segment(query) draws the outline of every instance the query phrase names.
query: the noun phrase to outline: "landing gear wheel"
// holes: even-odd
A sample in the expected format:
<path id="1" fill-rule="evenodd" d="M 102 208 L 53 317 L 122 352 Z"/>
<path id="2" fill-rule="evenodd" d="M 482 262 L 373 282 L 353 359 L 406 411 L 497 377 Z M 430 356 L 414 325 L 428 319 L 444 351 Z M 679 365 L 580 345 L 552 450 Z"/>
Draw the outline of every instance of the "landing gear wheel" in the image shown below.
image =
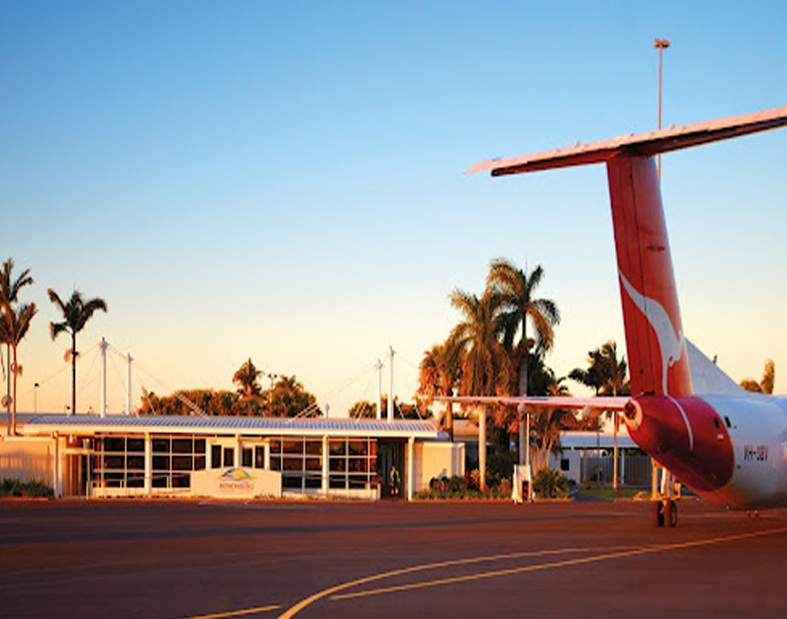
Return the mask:
<path id="1" fill-rule="evenodd" d="M 677 505 L 674 500 L 669 500 L 664 503 L 664 510 L 665 514 L 664 517 L 666 522 L 670 528 L 676 527 L 678 515 L 677 510 Z"/>
<path id="2" fill-rule="evenodd" d="M 665 522 L 664 504 L 660 501 L 654 501 L 652 510 L 653 518 L 653 522 L 654 526 L 659 527 L 663 527 Z"/>

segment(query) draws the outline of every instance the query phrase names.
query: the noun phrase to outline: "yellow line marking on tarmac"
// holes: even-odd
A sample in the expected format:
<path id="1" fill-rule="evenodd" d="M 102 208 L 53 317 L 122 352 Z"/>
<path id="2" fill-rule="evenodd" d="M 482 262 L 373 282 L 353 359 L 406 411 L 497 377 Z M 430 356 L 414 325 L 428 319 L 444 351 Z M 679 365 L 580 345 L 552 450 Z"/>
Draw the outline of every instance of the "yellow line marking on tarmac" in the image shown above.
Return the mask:
<path id="1" fill-rule="evenodd" d="M 496 577 L 551 569 L 561 567 L 566 567 L 638 555 L 713 544 L 745 538 L 762 536 L 779 532 L 787 532 L 787 528 L 776 531 L 758 532 L 733 536 L 658 546 L 650 546 L 593 556 L 543 564 L 485 572 L 476 574 L 389 587 L 353 593 L 332 596 L 331 600 L 337 601 L 347 599 L 358 598 L 394 592 L 451 584 Z"/>
<path id="2" fill-rule="evenodd" d="M 182 619 L 219 619 L 246 615 L 272 611 L 280 609 L 281 605 L 267 605 L 269 606 L 258 607 L 232 611 L 202 615 L 185 618 Z"/>
<path id="3" fill-rule="evenodd" d="M 280 615 L 278 619 L 290 619 L 302 610 L 317 601 L 330 596 L 330 600 L 339 600 L 369 596 L 405 590 L 443 585 L 495 577 L 585 564 L 645 554 L 670 551 L 778 534 L 787 532 L 787 527 L 775 529 L 657 546 L 625 547 L 619 551 L 592 556 L 548 563 L 488 572 L 465 576 L 435 580 L 427 582 L 396 586 L 355 593 L 336 595 L 341 591 L 382 579 L 436 568 L 530 556 L 543 556 L 551 554 L 563 554 L 571 552 L 587 552 L 598 548 L 579 548 L 493 556 L 443 562 L 410 567 L 370 576 L 328 588 L 304 599 Z"/>
<path id="4" fill-rule="evenodd" d="M 278 619 L 289 619 L 306 607 L 318 600 L 326 597 L 345 589 L 375 581 L 407 574 L 446 567 L 472 564 L 477 563 L 520 558 L 594 551 L 601 549 L 597 547 L 578 547 L 561 549 L 538 551 L 531 551 L 507 554 L 486 556 L 419 565 L 409 567 L 373 575 L 326 589 L 303 600 L 278 617 Z"/>

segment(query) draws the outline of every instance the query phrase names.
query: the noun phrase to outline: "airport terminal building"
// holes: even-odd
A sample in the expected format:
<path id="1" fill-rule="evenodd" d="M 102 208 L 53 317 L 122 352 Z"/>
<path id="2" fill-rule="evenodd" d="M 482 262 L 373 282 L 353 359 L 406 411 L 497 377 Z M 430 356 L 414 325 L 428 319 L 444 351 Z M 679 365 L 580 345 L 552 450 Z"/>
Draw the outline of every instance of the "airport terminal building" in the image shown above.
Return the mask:
<path id="1" fill-rule="evenodd" d="M 433 421 L 357 419 L 196 416 L 18 414 L 16 436 L 8 436 L 5 415 L 0 440 L 0 478 L 41 479 L 53 487 L 57 497 L 95 497 L 168 496 L 237 498 L 313 496 L 375 500 L 397 491 L 405 499 L 427 486 L 433 477 L 464 475 L 464 444 L 451 442 Z M 399 487 L 392 485 L 393 466 L 398 470 Z"/>

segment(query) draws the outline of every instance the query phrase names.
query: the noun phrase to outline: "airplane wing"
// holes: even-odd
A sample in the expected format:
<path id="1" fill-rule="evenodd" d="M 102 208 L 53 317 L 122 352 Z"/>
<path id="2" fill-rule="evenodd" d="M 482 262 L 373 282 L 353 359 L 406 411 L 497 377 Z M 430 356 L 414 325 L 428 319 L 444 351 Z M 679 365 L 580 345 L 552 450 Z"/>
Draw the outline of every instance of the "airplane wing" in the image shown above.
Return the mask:
<path id="1" fill-rule="evenodd" d="M 433 398 L 437 401 L 464 404 L 489 405 L 504 405 L 527 409 L 535 408 L 537 414 L 549 409 L 564 409 L 579 410 L 582 419 L 591 419 L 599 416 L 606 411 L 619 411 L 623 413 L 627 423 L 638 429 L 642 419 L 642 411 L 639 404 L 629 396 L 617 397 L 583 397 L 561 396 L 440 396 Z"/>
<path id="2" fill-rule="evenodd" d="M 770 110 L 641 133 L 626 135 L 606 140 L 563 148 L 517 157 L 482 161 L 470 168 L 467 173 L 490 171 L 492 176 L 498 176 L 580 165 L 606 162 L 620 152 L 626 151 L 645 156 L 651 156 L 693 146 L 750 134 L 787 125 L 787 105 Z"/>
<path id="3" fill-rule="evenodd" d="M 464 404 L 493 404 L 513 406 L 523 406 L 544 409 L 555 408 L 596 411 L 600 412 L 610 410 L 625 411 L 628 404 L 633 402 L 630 397 L 581 397 L 559 396 L 439 396 L 433 399 L 439 401 Z"/>

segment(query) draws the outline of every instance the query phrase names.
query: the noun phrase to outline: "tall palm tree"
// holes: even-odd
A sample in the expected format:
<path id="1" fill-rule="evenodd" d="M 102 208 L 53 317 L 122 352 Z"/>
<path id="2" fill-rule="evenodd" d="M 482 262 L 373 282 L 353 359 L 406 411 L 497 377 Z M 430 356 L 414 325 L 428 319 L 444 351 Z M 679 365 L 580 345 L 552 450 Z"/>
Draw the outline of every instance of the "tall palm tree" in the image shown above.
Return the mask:
<path id="1" fill-rule="evenodd" d="M 588 352 L 588 368 L 574 368 L 569 374 L 569 378 L 584 385 L 589 388 L 594 390 L 596 396 L 599 395 L 605 379 L 602 375 L 602 369 L 603 363 L 601 356 L 600 349 Z"/>
<path id="2" fill-rule="evenodd" d="M 14 264 L 13 259 L 9 258 L 3 263 L 0 273 L 0 344 L 6 344 L 7 352 L 8 381 L 7 392 L 11 399 L 7 404 L 8 430 L 9 434 L 16 434 L 17 388 L 17 376 L 22 372 L 17 360 L 17 346 L 29 329 L 30 323 L 37 310 L 34 303 L 24 304 L 17 309 L 14 305 L 17 303 L 20 290 L 25 286 L 33 284 L 33 279 L 30 275 L 30 269 L 25 269 L 15 280 L 12 275 Z M 13 377 L 13 396 L 11 384 Z"/>
<path id="3" fill-rule="evenodd" d="M 554 301 L 535 297 L 536 290 L 544 278 L 543 268 L 539 265 L 529 274 L 504 258 L 492 261 L 487 279 L 487 288 L 494 299 L 494 303 L 501 313 L 503 336 L 503 342 L 507 349 L 513 352 L 518 367 L 519 377 L 518 391 L 520 395 L 528 395 L 528 352 L 533 343 L 539 344 L 546 352 L 552 347 L 554 340 L 554 327 L 560 322 L 560 313 Z M 528 321 L 534 326 L 536 338 L 533 342 L 528 336 Z M 515 345 L 515 338 L 518 332 L 520 336 L 519 342 Z"/>
<path id="4" fill-rule="evenodd" d="M 450 337 L 442 344 L 437 344 L 425 353 L 419 369 L 419 385 L 417 393 L 425 399 L 427 405 L 431 404 L 435 396 L 451 396 L 455 387 L 461 378 L 462 348 Z M 444 425 L 451 441 L 453 439 L 453 415 L 452 404 L 448 401 L 446 409 Z"/>
<path id="5" fill-rule="evenodd" d="M 554 408 L 550 408 L 543 411 L 536 419 L 534 425 L 535 432 L 539 439 L 539 444 L 534 462 L 534 468 L 536 472 L 548 466 L 549 455 L 558 451 L 560 447 L 560 432 L 567 428 L 567 422 L 573 419 L 573 414 L 567 410 Z M 566 377 L 556 378 L 552 370 L 548 369 L 549 382 L 546 388 L 546 395 L 554 397 L 565 397 L 571 395 L 565 383 Z"/>
<path id="6" fill-rule="evenodd" d="M 759 382 L 752 378 L 745 378 L 740 382 L 740 386 L 747 391 L 772 395 L 775 382 L 775 365 L 772 359 L 768 359 L 766 362 L 762 380 Z"/>
<path id="7" fill-rule="evenodd" d="M 10 433 L 16 435 L 17 394 L 17 377 L 22 373 L 22 368 L 19 364 L 17 352 L 20 341 L 24 338 L 37 311 L 35 303 L 25 303 L 16 308 L 6 303 L 0 312 L 0 341 L 7 343 L 12 349 L 12 360 L 9 364 L 9 372 L 13 380 L 12 403 L 12 412 L 10 426 Z"/>
<path id="8" fill-rule="evenodd" d="M 268 393 L 269 402 L 267 416 L 286 417 L 306 416 L 310 417 L 319 416 L 321 412 L 318 406 L 314 395 L 306 391 L 302 383 L 294 376 L 280 376 L 274 386 Z"/>
<path id="9" fill-rule="evenodd" d="M 71 335 L 71 343 L 70 355 L 72 366 L 72 399 L 71 414 L 75 414 L 76 410 L 76 359 L 77 355 L 76 342 L 77 334 L 82 330 L 93 315 L 97 310 L 107 311 L 107 304 L 102 298 L 96 298 L 85 300 L 79 291 L 75 290 L 67 302 L 64 302 L 54 290 L 49 289 L 48 294 L 50 299 L 60 310 L 63 316 L 63 321 L 50 323 L 50 333 L 53 340 L 61 333 L 65 332 Z"/>
<path id="10" fill-rule="evenodd" d="M 773 360 L 769 359 L 766 362 L 763 377 L 760 384 L 764 394 L 772 395 L 775 384 L 775 364 Z"/>
<path id="11" fill-rule="evenodd" d="M 616 342 L 610 339 L 598 350 L 597 355 L 600 361 L 601 379 L 601 386 L 599 390 L 599 394 L 609 396 L 628 395 L 630 392 L 630 387 L 627 375 L 627 363 L 624 357 L 618 359 Z"/>
<path id="12" fill-rule="evenodd" d="M 262 371 L 257 370 L 250 357 L 236 372 L 233 377 L 233 382 L 239 384 L 238 392 L 244 397 L 251 397 L 261 395 L 261 388 L 258 382 L 259 377 L 262 375 Z"/>
<path id="13" fill-rule="evenodd" d="M 604 369 L 603 375 L 605 379 L 601 389 L 601 394 L 614 396 L 630 394 L 630 386 L 627 377 L 627 364 L 624 356 L 618 361 L 616 343 L 610 340 L 601 347 L 601 357 L 604 361 L 603 365 Z M 614 438 L 613 459 L 614 466 L 613 473 L 613 488 L 619 493 L 618 464 L 619 460 L 617 439 L 619 422 L 618 411 L 612 413 Z"/>
<path id="14" fill-rule="evenodd" d="M 630 394 L 630 384 L 627 378 L 627 363 L 624 357 L 618 360 L 616 343 L 612 340 L 608 340 L 605 344 L 589 353 L 588 362 L 589 366 L 587 370 L 575 369 L 568 376 L 573 379 L 595 389 L 596 395 L 617 396 Z M 618 427 L 618 414 L 613 412 L 614 444 L 613 454 L 614 462 L 613 487 L 617 490 L 619 486 L 617 473 L 618 455 L 617 435 Z"/>
<path id="15" fill-rule="evenodd" d="M 487 291 L 481 298 L 456 289 L 449 297 L 453 306 L 463 314 L 463 320 L 452 329 L 450 337 L 463 352 L 463 359 L 459 387 L 460 395 L 484 395 L 509 394 L 513 371 L 509 356 L 497 336 L 501 331 L 500 321 L 492 297 Z M 486 435 L 487 427 L 485 406 L 479 416 L 479 466 L 481 489 L 486 490 Z"/>
<path id="16" fill-rule="evenodd" d="M 544 276 L 543 268 L 539 265 L 528 275 L 527 270 L 520 269 L 511 262 L 504 259 L 492 260 L 487 280 L 487 289 L 494 298 L 494 304 L 501 314 L 503 341 L 518 369 L 518 394 L 528 396 L 529 381 L 528 377 L 529 355 L 530 348 L 534 344 L 543 351 L 547 351 L 552 347 L 554 340 L 554 328 L 560 321 L 559 311 L 554 301 L 535 297 L 536 291 Z M 525 425 L 523 421 L 523 410 L 518 410 L 519 460 L 520 464 L 525 464 Z M 531 340 L 528 336 L 528 322 L 532 323 L 536 337 Z M 520 334 L 519 342 L 515 344 L 516 333 Z"/>
<path id="17" fill-rule="evenodd" d="M 509 356 L 496 335 L 501 332 L 500 317 L 496 314 L 492 295 L 486 293 L 481 297 L 456 289 L 450 296 L 451 304 L 463 314 L 463 320 L 453 328 L 450 338 L 463 353 L 463 360 L 461 367 L 460 395 L 491 395 L 506 392 L 511 381 L 512 369 Z"/>

